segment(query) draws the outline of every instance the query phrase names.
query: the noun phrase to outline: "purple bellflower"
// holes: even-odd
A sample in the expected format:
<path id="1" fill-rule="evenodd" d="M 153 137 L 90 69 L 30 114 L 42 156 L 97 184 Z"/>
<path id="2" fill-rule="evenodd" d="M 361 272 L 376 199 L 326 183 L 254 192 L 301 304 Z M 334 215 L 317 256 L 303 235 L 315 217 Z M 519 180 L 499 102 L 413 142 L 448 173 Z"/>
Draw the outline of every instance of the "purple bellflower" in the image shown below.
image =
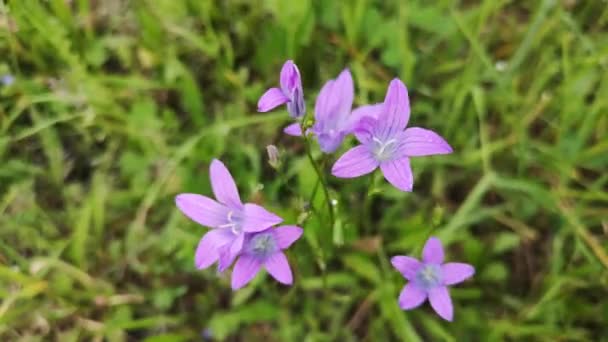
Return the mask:
<path id="1" fill-rule="evenodd" d="M 293 279 L 292 272 L 287 259 L 283 251 L 301 237 L 303 231 L 300 227 L 294 226 L 280 226 L 275 229 L 271 228 L 266 230 L 250 234 L 247 234 L 243 250 L 233 269 L 231 284 L 234 291 L 244 286 L 251 281 L 263 266 L 271 276 L 281 283 L 288 285 L 293 284 Z"/>
<path id="2" fill-rule="evenodd" d="M 253 203 L 242 203 L 235 183 L 229 171 L 221 161 L 214 159 L 210 166 L 210 177 L 212 189 L 217 201 L 202 195 L 185 193 L 176 196 L 175 201 L 178 208 L 188 217 L 199 224 L 213 228 L 203 236 L 198 245 L 195 255 L 195 264 L 198 269 L 205 269 L 218 260 L 218 271 L 222 272 L 229 267 L 243 248 L 246 233 L 259 232 L 282 222 L 282 218 Z"/>
<path id="3" fill-rule="evenodd" d="M 433 131 L 417 127 L 406 128 L 410 114 L 410 110 L 408 94 L 406 87 L 399 79 L 393 79 L 389 85 L 382 109 L 377 118 L 368 115 L 362 119 L 354 130 L 355 137 L 362 144 L 349 150 L 337 160 L 332 169 L 332 174 L 337 177 L 344 178 L 352 178 L 361 176 L 372 172 L 379 167 L 387 180 L 397 188 L 403 191 L 412 191 L 413 183 L 413 177 L 410 165 L 410 157 L 452 153 L 452 149 L 444 139 Z"/>
<path id="4" fill-rule="evenodd" d="M 472 276 L 475 272 L 474 266 L 464 263 L 447 263 L 443 264 L 444 258 L 444 253 L 443 248 L 439 239 L 435 237 L 431 237 L 427 241 L 423 249 L 422 256 L 422 262 L 416 259 L 408 256 L 394 256 L 391 260 L 392 265 L 409 281 L 405 286 L 401 292 L 398 300 L 399 306 L 404 310 L 414 309 L 424 303 L 427 298 L 428 298 L 432 307 L 439 316 L 448 321 L 452 321 L 453 317 L 453 307 L 447 286 L 457 284 Z"/>
<path id="5" fill-rule="evenodd" d="M 267 112 L 281 105 L 286 104 L 289 114 L 294 118 L 301 118 L 305 113 L 305 105 L 303 96 L 303 92 L 300 74 L 298 69 L 291 59 L 284 63 L 280 73 L 280 88 L 270 88 L 261 96 L 258 102 L 258 112 Z"/>
<path id="6" fill-rule="evenodd" d="M 327 81 L 320 91 L 315 104 L 315 122 L 310 131 L 317 139 L 321 150 L 326 153 L 332 153 L 339 147 L 345 137 L 350 134 L 364 116 L 373 116 L 377 110 L 377 105 L 367 106 L 361 107 L 351 112 L 351 109 L 354 97 L 354 88 L 352 76 L 349 70 L 345 68 L 336 79 Z M 300 123 L 295 123 L 285 128 L 284 133 L 295 136 L 301 136 L 302 132 Z"/>

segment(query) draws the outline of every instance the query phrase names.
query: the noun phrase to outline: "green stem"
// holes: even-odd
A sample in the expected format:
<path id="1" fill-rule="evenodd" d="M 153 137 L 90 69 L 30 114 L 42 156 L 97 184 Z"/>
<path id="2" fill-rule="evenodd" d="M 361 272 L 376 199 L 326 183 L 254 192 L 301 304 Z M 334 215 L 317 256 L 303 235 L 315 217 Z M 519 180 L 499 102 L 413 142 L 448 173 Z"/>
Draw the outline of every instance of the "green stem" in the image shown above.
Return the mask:
<path id="1" fill-rule="evenodd" d="M 369 233 L 371 224 L 371 213 L 372 195 L 373 197 L 372 191 L 374 187 L 376 175 L 375 170 L 370 176 L 368 185 L 363 203 L 363 207 L 361 211 L 360 223 L 361 223 L 364 232 Z"/>
<path id="2" fill-rule="evenodd" d="M 334 220 L 333 205 L 332 205 L 327 183 L 319 166 L 315 160 L 312 154 L 311 150 L 311 146 L 309 137 L 305 133 L 304 136 L 306 150 L 306 153 L 310 162 L 314 169 L 321 184 L 323 190 L 328 211 L 329 218 L 330 222 L 330 228 L 333 229 L 334 225 Z"/>

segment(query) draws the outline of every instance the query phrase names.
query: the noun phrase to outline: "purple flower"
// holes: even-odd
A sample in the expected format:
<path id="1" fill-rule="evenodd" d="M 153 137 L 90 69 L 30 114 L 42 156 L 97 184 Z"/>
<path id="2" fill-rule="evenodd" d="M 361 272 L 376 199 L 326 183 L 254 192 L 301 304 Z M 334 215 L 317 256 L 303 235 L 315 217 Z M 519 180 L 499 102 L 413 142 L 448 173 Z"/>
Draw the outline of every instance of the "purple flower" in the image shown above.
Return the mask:
<path id="1" fill-rule="evenodd" d="M 435 237 L 431 237 L 427 241 L 423 249 L 422 262 L 414 258 L 406 256 L 396 256 L 391 259 L 392 264 L 409 282 L 403 289 L 400 294 L 398 302 L 400 307 L 404 310 L 414 309 L 424 303 L 427 298 L 428 298 L 432 307 L 439 316 L 448 321 L 452 321 L 453 317 L 453 307 L 447 286 L 459 283 L 472 276 L 475 272 L 474 266 L 464 263 L 448 263 L 442 264 L 444 260 L 444 253 L 443 248 L 439 239 Z"/>
<path id="2" fill-rule="evenodd" d="M 356 138 L 362 144 L 349 150 L 337 160 L 332 169 L 332 174 L 341 178 L 352 178 L 367 174 L 379 167 L 387 180 L 397 188 L 403 191 L 411 191 L 413 186 L 413 179 L 409 157 L 451 153 L 452 149 L 444 139 L 433 131 L 416 127 L 406 128 L 409 119 L 410 109 L 407 90 L 404 84 L 398 79 L 393 79 L 389 86 L 382 109 L 377 118 L 367 116 L 362 119 L 354 131 Z"/>
<path id="3" fill-rule="evenodd" d="M 291 285 L 293 281 L 292 273 L 286 256 L 282 251 L 299 239 L 303 231 L 300 227 L 294 226 L 281 226 L 275 229 L 269 229 L 251 234 L 247 234 L 243 250 L 233 269 L 231 285 L 234 291 L 241 288 L 251 281 L 261 268 L 263 266 L 271 276 L 281 283 Z"/>
<path id="4" fill-rule="evenodd" d="M 13 84 L 15 80 L 15 78 L 13 75 L 9 74 L 6 74 L 1 77 L 0 78 L 0 83 L 5 86 L 9 86 Z"/>
<path id="5" fill-rule="evenodd" d="M 345 136 L 353 132 L 353 130 L 364 116 L 374 116 L 379 106 L 375 105 L 361 107 L 351 113 L 351 109 L 354 96 L 354 88 L 352 76 L 349 70 L 345 69 L 340 74 L 337 79 L 328 81 L 322 88 L 317 98 L 315 106 L 315 123 L 310 131 L 316 136 L 321 150 L 326 153 L 332 153 L 339 147 Z M 302 134 L 300 123 L 295 123 L 285 128 L 284 132 L 290 135 L 299 136 Z"/>
<path id="6" fill-rule="evenodd" d="M 299 70 L 292 60 L 287 60 L 283 66 L 280 75 L 280 88 L 270 88 L 262 95 L 258 102 L 258 112 L 267 112 L 283 104 L 287 104 L 287 109 L 290 115 L 295 118 L 299 118 L 303 116 L 305 112 L 305 106 L 301 81 Z"/>
<path id="7" fill-rule="evenodd" d="M 195 254 L 195 264 L 198 269 L 205 269 L 219 259 L 218 270 L 222 272 L 231 265 L 237 255 L 241 252 L 245 238 L 245 233 L 252 233 L 262 231 L 281 222 L 281 218 L 256 204 L 250 203 L 242 204 L 236 185 L 230 173 L 221 161 L 214 159 L 210 166 L 210 178 L 213 192 L 217 201 L 202 195 L 185 193 L 176 196 L 175 201 L 178 208 L 188 217 L 199 224 L 212 228 L 200 241 Z"/>

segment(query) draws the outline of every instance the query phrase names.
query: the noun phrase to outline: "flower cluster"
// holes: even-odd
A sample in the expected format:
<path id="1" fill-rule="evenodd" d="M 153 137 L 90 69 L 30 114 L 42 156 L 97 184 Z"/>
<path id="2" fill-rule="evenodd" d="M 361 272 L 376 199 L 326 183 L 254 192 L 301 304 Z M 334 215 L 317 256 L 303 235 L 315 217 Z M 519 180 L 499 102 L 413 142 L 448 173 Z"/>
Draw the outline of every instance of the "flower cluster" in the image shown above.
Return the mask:
<path id="1" fill-rule="evenodd" d="M 279 87 L 268 89 L 258 101 L 258 111 L 266 112 L 284 105 L 295 122 L 284 128 L 287 135 L 311 137 L 316 140 L 321 151 L 328 154 L 336 152 L 351 134 L 360 143 L 339 157 L 331 169 L 333 175 L 340 178 L 352 178 L 371 173 L 379 168 L 387 181 L 399 190 L 408 192 L 413 190 L 413 177 L 409 158 L 452 153 L 452 148 L 440 135 L 429 129 L 408 126 L 410 111 L 408 90 L 400 79 L 392 79 L 383 102 L 353 108 L 354 96 L 354 82 L 349 70 L 345 69 L 336 78 L 325 83 L 318 95 L 314 108 L 314 122 L 308 122 L 300 72 L 294 61 L 287 61 L 280 72 Z M 210 168 L 211 185 L 216 200 L 198 194 L 181 194 L 176 197 L 177 207 L 192 220 L 211 229 L 200 241 L 195 254 L 196 268 L 203 269 L 217 262 L 219 272 L 223 272 L 234 263 L 232 274 L 232 288 L 236 290 L 250 282 L 262 267 L 281 284 L 293 284 L 293 275 L 284 251 L 302 235 L 302 228 L 295 226 L 278 226 L 283 219 L 255 203 L 242 203 L 233 178 L 222 162 L 213 159 Z M 444 253 L 440 240 L 432 236 L 424 245 L 422 261 L 406 256 L 396 256 L 391 259 L 392 264 L 409 282 L 402 290 L 398 300 L 399 306 L 405 310 L 416 308 L 428 298 L 432 307 L 442 318 L 452 321 L 453 309 L 447 287 L 463 281 L 474 274 L 473 266 L 462 263 L 444 263 Z M 268 151 L 273 167 L 278 167 L 278 149 L 269 145 Z"/>
<path id="2" fill-rule="evenodd" d="M 229 171 L 221 161 L 213 160 L 210 167 L 210 178 L 213 192 L 217 201 L 205 196 L 187 193 L 176 196 L 176 205 L 184 214 L 197 223 L 212 228 L 200 241 L 195 254 L 195 263 L 198 269 L 205 269 L 217 261 L 219 273 L 225 271 L 234 261 L 238 257 L 232 275 L 232 288 L 236 290 L 247 284 L 263 266 L 277 281 L 288 285 L 292 283 L 292 273 L 286 257 L 282 251 L 287 248 L 302 235 L 302 229 L 295 226 L 283 226 L 271 228 L 283 222 L 282 218 L 258 205 L 251 203 L 242 203 L 235 183 Z"/>

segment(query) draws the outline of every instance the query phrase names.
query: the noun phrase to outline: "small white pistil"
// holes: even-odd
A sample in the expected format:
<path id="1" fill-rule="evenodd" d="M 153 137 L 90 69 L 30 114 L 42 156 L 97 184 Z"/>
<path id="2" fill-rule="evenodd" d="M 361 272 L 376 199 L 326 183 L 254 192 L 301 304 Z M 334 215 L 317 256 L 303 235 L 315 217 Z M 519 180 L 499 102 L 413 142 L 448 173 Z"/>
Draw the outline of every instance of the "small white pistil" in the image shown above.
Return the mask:
<path id="1" fill-rule="evenodd" d="M 384 142 L 373 136 L 374 146 L 374 154 L 379 161 L 383 161 L 387 160 L 391 158 L 394 151 L 395 145 L 397 141 L 394 139 L 390 139 Z"/>
<path id="2" fill-rule="evenodd" d="M 233 219 L 234 213 L 233 211 L 229 211 L 227 215 L 227 221 L 229 222 L 219 226 L 219 228 L 230 228 L 233 234 L 237 235 L 241 234 L 242 230 L 241 224 L 238 221 Z"/>

